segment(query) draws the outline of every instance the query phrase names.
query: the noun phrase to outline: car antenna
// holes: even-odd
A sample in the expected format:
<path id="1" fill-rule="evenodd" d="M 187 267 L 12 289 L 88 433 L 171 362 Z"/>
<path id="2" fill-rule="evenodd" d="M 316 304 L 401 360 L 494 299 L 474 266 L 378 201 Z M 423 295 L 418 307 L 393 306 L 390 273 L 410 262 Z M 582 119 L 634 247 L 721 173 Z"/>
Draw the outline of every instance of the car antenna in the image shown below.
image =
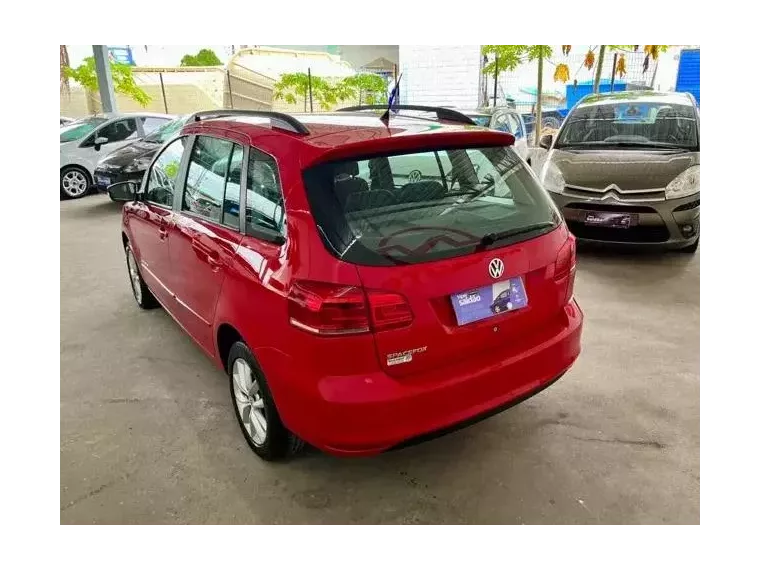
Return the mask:
<path id="1" fill-rule="evenodd" d="M 385 125 L 387 129 L 389 125 L 390 115 L 391 111 L 398 112 L 399 96 L 399 87 L 401 78 L 403 75 L 403 73 L 399 75 L 394 87 L 391 92 L 388 102 L 388 108 L 383 114 L 380 119 Z"/>

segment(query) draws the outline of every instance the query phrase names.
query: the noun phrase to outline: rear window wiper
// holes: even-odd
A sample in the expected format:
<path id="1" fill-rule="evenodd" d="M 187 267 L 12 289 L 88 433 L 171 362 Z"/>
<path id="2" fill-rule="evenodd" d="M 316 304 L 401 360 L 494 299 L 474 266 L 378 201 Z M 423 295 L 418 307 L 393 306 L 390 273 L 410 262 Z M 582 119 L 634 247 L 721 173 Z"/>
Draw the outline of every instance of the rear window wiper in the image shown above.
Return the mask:
<path id="1" fill-rule="evenodd" d="M 497 242 L 511 237 L 544 229 L 552 228 L 556 227 L 555 222 L 544 222 L 519 228 L 486 234 L 481 239 L 476 249 L 476 251 L 480 250 Z"/>

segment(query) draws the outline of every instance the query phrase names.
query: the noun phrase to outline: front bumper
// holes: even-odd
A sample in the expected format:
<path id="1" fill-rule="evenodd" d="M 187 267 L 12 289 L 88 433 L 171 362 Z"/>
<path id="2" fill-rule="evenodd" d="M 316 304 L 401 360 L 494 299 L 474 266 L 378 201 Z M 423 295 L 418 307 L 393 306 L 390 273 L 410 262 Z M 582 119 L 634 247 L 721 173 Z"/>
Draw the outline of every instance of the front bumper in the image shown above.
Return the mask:
<path id="1" fill-rule="evenodd" d="M 137 182 L 139 184 L 142 180 L 143 174 L 142 172 L 130 173 L 126 173 L 122 170 L 109 170 L 101 168 L 97 168 L 94 172 L 93 187 L 100 193 L 106 193 L 109 186 L 118 182 L 133 181 Z"/>
<path id="2" fill-rule="evenodd" d="M 359 377 L 334 377 L 314 378 L 318 390 L 295 393 L 291 390 L 278 404 L 283 421 L 296 434 L 314 446 L 334 455 L 370 455 L 428 438 L 477 421 L 513 405 L 543 390 L 567 371 L 579 355 L 583 314 L 574 299 L 565 308 L 556 324 L 527 349 L 511 355 L 489 354 L 476 361 L 470 360 L 437 369 L 419 377 L 394 378 L 379 370 Z"/>
<path id="3" fill-rule="evenodd" d="M 560 209 L 571 232 L 579 241 L 624 245 L 647 246 L 669 249 L 679 249 L 693 244 L 699 238 L 699 211 L 700 193 L 677 199 L 636 200 L 635 195 L 625 196 L 613 193 L 598 198 L 576 195 L 571 190 L 561 194 L 549 193 Z M 585 217 L 588 212 L 606 212 L 629 213 L 636 217 L 636 224 L 628 228 L 612 228 L 586 225 Z"/>

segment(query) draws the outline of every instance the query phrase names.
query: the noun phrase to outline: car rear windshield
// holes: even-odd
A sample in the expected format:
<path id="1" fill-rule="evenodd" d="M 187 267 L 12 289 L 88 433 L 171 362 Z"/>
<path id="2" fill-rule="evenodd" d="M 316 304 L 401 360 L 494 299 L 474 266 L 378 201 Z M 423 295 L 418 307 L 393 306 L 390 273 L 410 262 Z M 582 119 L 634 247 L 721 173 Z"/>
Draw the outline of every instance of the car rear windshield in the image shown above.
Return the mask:
<path id="1" fill-rule="evenodd" d="M 88 117 L 90 118 L 81 119 L 65 125 L 60 128 L 60 143 L 75 141 L 85 137 L 95 129 L 99 125 L 107 121 L 107 119 L 102 117 Z"/>
<path id="2" fill-rule="evenodd" d="M 337 257 L 356 264 L 382 266 L 414 263 L 455 257 L 532 238 L 550 231 L 560 223 L 557 211 L 524 162 L 508 147 L 424 149 L 413 153 L 384 155 L 320 164 L 303 172 L 309 202 L 324 243 Z"/>
<path id="3" fill-rule="evenodd" d="M 699 143 L 698 139 L 697 118 L 693 107 L 689 105 L 643 101 L 628 101 L 599 104 L 577 108 L 571 112 L 559 135 L 555 148 L 578 146 L 607 147 L 680 147 L 697 151 Z"/>

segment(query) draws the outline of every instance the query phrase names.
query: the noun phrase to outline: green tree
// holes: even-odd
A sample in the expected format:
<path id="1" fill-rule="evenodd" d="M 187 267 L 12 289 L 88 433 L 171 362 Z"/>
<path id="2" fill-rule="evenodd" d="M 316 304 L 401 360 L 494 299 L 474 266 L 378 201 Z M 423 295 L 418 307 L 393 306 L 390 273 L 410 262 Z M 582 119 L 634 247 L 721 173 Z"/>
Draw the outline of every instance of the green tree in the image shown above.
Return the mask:
<path id="1" fill-rule="evenodd" d="M 294 104 L 302 97 L 304 102 L 304 111 L 308 111 L 309 97 L 309 74 L 300 72 L 283 74 L 274 86 L 274 99 L 283 100 L 290 104 Z M 324 78 L 311 75 L 311 89 L 313 101 L 323 109 L 328 109 L 340 101 L 350 98 L 352 94 L 351 90 L 344 82 L 340 82 L 333 86 Z"/>
<path id="2" fill-rule="evenodd" d="M 202 49 L 195 55 L 187 54 L 182 57 L 180 66 L 216 66 L 223 65 L 213 50 L 207 49 Z"/>
<path id="3" fill-rule="evenodd" d="M 342 83 L 351 93 L 350 97 L 357 98 L 360 105 L 365 103 L 371 105 L 383 103 L 387 98 L 387 84 L 385 79 L 380 75 L 369 73 L 361 73 L 344 79 Z"/>
<path id="4" fill-rule="evenodd" d="M 553 51 L 551 46 L 545 45 L 484 45 L 481 52 L 491 59 L 482 71 L 487 75 L 494 75 L 498 66 L 498 71 L 516 69 L 520 64 L 531 61 L 537 61 L 538 65 L 536 113 L 534 137 L 536 144 L 540 138 L 543 77 L 543 66 L 546 59 L 555 66 L 554 75 L 554 80 L 566 83 L 569 79 L 570 72 L 567 63 L 554 63 L 549 60 Z M 594 92 L 598 92 L 604 56 L 606 49 L 624 52 L 637 51 L 640 46 L 628 45 L 612 45 L 608 46 L 598 46 L 599 56 L 595 58 L 594 49 L 588 51 L 584 63 L 588 69 L 592 68 L 595 62 L 597 66 L 594 83 Z M 651 60 L 657 60 L 659 53 L 666 51 L 668 46 L 649 46 L 643 46 L 646 54 L 643 66 L 646 73 Z M 621 56 L 614 71 L 621 76 L 625 74 L 626 66 L 625 57 Z M 572 45 L 562 45 L 562 54 L 566 56 L 570 53 Z"/>
<path id="5" fill-rule="evenodd" d="M 144 107 L 151 101 L 151 97 L 137 85 L 132 74 L 132 68 L 126 64 L 110 61 L 109 63 L 115 92 L 125 95 L 129 97 Z M 87 57 L 81 65 L 76 68 L 65 67 L 64 72 L 67 77 L 77 82 L 87 91 L 93 93 L 98 91 L 98 84 L 94 57 Z"/>
<path id="6" fill-rule="evenodd" d="M 498 71 L 508 70 L 513 72 L 520 64 L 532 61 L 537 61 L 538 67 L 534 138 L 537 143 L 540 138 L 543 82 L 543 72 L 544 60 L 552 56 L 552 47 L 548 45 L 483 45 L 482 50 L 483 55 L 489 56 L 489 61 L 482 71 L 486 74 L 495 75 L 498 65 Z M 555 78 L 560 70 L 564 75 L 564 68 L 556 67 Z M 569 52 L 569 46 L 563 46 L 563 52 Z"/>

